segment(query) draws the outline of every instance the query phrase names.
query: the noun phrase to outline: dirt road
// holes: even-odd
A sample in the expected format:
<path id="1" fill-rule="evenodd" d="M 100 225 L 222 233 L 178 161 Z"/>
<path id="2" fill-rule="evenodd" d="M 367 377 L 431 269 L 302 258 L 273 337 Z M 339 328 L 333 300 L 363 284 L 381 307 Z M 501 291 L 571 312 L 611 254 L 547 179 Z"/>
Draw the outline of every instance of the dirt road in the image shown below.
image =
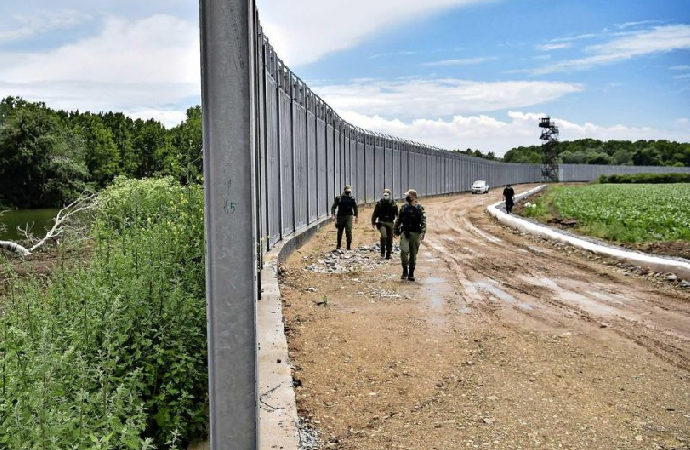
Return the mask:
<path id="1" fill-rule="evenodd" d="M 500 200 L 498 191 L 482 196 L 463 195 L 424 201 L 430 227 L 420 253 L 417 283 L 401 282 L 399 260 L 372 264 L 353 273 L 318 273 L 304 269 L 322 261 L 334 245 L 335 229 L 325 226 L 310 242 L 286 262 L 282 286 L 290 353 L 297 382 L 298 409 L 320 433 L 326 448 L 366 449 L 545 448 L 597 449 L 622 448 L 690 448 L 690 294 L 668 283 L 628 273 L 606 261 L 516 234 L 494 222 L 483 210 L 489 203 Z M 373 244 L 377 236 L 368 225 L 368 210 L 356 230 L 356 245 Z"/>

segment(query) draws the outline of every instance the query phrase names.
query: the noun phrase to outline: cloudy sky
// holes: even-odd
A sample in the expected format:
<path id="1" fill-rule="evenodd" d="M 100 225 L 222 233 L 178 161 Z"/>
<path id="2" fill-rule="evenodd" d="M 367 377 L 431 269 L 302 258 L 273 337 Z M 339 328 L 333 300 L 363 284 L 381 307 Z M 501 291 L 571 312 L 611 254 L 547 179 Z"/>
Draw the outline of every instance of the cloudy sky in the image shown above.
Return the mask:
<path id="1" fill-rule="evenodd" d="M 533 0 L 257 0 L 264 28 L 284 61 L 343 117 L 358 125 L 452 149 L 471 147 L 502 154 L 512 146 L 538 144 L 536 121 L 540 114 L 549 114 L 560 122 L 562 140 L 586 137 L 605 139 L 670 139 L 690 142 L 690 11 L 687 0 L 560 0 L 553 3 Z M 0 96 L 17 95 L 63 109 L 123 111 L 134 117 L 154 117 L 171 126 L 183 119 L 186 108 L 199 103 L 198 3 L 192 0 L 29 0 L 13 2 L 0 0 Z"/>

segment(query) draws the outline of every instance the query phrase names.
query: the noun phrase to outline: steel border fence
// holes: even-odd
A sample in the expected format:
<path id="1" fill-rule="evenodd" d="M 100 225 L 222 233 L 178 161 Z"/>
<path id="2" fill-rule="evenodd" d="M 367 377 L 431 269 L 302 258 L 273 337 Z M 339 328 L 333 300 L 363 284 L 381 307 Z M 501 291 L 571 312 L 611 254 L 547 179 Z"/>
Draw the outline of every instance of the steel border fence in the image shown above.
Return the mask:
<path id="1" fill-rule="evenodd" d="M 260 87 L 256 105 L 258 136 L 256 183 L 259 202 L 257 214 L 263 252 L 269 250 L 280 240 L 329 216 L 330 205 L 344 184 L 352 185 L 355 196 L 360 203 L 372 203 L 384 187 L 391 189 L 395 198 L 400 199 L 408 188 L 415 188 L 421 196 L 426 196 L 469 191 L 474 180 L 484 179 L 491 187 L 543 181 L 541 164 L 505 163 L 487 160 L 362 129 L 344 120 L 281 61 L 259 25 L 256 29 L 257 57 L 256 84 Z M 690 173 L 690 168 L 639 166 L 616 166 L 573 164 L 560 164 L 559 181 L 591 181 L 603 174 L 682 172 Z"/>

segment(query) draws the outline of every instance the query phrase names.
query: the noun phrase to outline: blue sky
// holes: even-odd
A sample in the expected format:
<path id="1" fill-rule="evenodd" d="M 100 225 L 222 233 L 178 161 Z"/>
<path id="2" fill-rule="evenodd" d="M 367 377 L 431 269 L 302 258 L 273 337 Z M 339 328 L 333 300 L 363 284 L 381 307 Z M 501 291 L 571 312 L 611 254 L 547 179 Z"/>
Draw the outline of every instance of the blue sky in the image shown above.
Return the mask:
<path id="1" fill-rule="evenodd" d="M 547 113 L 559 120 L 563 140 L 587 137 L 606 139 L 672 139 L 690 142 L 690 10 L 687 0 L 619 1 L 560 0 L 548 3 L 530 0 L 348 0 L 257 1 L 265 30 L 287 64 L 344 117 L 360 126 L 449 148 L 477 148 L 502 154 L 512 146 L 538 144 L 537 116 Z M 10 2 L 2 0 L 0 23 L 0 96 L 18 95 L 66 109 L 121 110 L 135 117 L 155 117 L 172 126 L 184 117 L 184 109 L 199 102 L 197 2 L 177 0 L 102 0 L 97 2 L 80 0 Z"/>

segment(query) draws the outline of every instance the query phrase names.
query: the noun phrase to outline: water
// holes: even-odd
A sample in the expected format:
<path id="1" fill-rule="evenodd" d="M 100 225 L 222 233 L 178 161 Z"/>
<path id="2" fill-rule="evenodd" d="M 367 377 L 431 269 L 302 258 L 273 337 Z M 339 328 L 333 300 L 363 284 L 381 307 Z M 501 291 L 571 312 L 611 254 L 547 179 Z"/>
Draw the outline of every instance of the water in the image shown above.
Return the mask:
<path id="1" fill-rule="evenodd" d="M 12 241 L 21 240 L 24 238 L 17 231 L 18 226 L 24 227 L 28 225 L 33 235 L 37 237 L 42 237 L 45 233 L 53 224 L 53 220 L 59 209 L 29 209 L 27 210 L 11 210 L 6 212 L 0 216 L 0 224 L 4 225 L 5 230 L 0 232 L 0 240 L 8 240 Z"/>

